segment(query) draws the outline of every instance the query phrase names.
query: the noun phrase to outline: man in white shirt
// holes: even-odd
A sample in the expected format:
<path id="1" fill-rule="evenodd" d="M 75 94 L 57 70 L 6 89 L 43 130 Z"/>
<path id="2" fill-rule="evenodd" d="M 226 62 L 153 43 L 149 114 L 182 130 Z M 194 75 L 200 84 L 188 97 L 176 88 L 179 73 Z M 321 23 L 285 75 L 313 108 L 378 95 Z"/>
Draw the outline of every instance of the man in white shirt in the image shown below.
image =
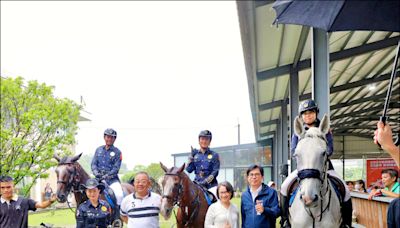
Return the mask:
<path id="1" fill-rule="evenodd" d="M 151 185 L 149 175 L 145 172 L 140 172 L 135 176 L 134 183 L 135 192 L 127 196 L 122 200 L 120 213 L 123 221 L 128 224 L 128 228 L 144 227 L 149 228 L 159 228 L 159 214 L 161 203 L 161 196 L 153 192 L 149 191 Z"/>

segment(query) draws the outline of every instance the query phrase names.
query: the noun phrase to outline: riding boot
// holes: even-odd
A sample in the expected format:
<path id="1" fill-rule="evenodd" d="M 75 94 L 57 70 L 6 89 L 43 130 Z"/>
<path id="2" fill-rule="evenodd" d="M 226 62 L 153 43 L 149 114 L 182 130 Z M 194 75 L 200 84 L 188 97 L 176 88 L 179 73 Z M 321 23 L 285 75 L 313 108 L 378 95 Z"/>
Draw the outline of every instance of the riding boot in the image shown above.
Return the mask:
<path id="1" fill-rule="evenodd" d="M 348 201 L 344 202 L 343 203 L 341 210 L 342 216 L 342 222 L 341 227 L 352 227 L 352 203 L 350 198 Z"/>
<path id="2" fill-rule="evenodd" d="M 288 197 L 281 194 L 280 195 L 280 201 L 281 215 L 281 219 L 280 221 L 281 227 L 285 228 L 289 228 L 290 227 L 290 223 L 288 217 L 289 211 L 289 199 Z"/>

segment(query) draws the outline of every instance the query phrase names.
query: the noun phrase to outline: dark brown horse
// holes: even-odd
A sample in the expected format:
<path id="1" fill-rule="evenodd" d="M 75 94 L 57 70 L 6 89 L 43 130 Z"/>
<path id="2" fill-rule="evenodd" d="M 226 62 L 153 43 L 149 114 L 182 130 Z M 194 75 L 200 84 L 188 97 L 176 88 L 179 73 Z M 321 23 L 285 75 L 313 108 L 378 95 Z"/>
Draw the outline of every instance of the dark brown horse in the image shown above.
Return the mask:
<path id="1" fill-rule="evenodd" d="M 187 175 L 183 172 L 185 165 L 184 163 L 180 168 L 174 167 L 169 169 L 160 163 L 161 167 L 165 172 L 162 182 L 162 192 L 163 192 L 160 212 L 165 219 L 169 219 L 175 205 L 178 205 L 178 211 L 176 217 L 177 227 L 180 228 L 186 227 L 191 228 L 203 228 L 208 205 L 204 194 L 200 187 L 193 183 Z"/>
<path id="2" fill-rule="evenodd" d="M 61 158 L 55 153 L 54 158 L 58 161 L 58 165 L 56 169 L 57 179 L 57 190 L 56 195 L 59 202 L 63 203 L 67 201 L 67 197 L 70 192 L 73 192 L 75 197 L 77 207 L 82 203 L 86 201 L 87 199 L 86 195 L 81 190 L 80 186 L 85 183 L 90 177 L 77 161 L 78 161 L 82 154 L 77 155 L 73 157 L 65 157 Z M 135 190 L 132 185 L 126 183 L 121 184 L 125 196 L 131 193 Z M 104 200 L 104 196 L 102 193 L 102 197 Z"/>

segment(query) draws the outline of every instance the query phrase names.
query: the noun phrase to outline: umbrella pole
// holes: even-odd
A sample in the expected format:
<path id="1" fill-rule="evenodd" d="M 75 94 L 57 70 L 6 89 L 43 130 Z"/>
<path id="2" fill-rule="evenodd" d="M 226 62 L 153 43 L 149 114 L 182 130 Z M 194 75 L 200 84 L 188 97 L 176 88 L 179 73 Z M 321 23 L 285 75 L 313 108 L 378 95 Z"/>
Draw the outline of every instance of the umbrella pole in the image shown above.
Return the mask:
<path id="1" fill-rule="evenodd" d="M 381 121 L 385 124 L 386 124 L 387 116 L 387 111 L 390 100 L 391 95 L 392 91 L 393 83 L 395 78 L 398 61 L 399 57 L 400 47 L 400 39 L 398 42 L 394 63 L 391 74 L 390 83 L 389 81 L 388 89 L 385 102 L 382 116 L 380 117 L 380 121 Z M 398 146 L 400 143 L 398 134 L 397 137 L 395 141 L 395 145 Z M 381 147 L 379 144 L 378 145 Z"/>

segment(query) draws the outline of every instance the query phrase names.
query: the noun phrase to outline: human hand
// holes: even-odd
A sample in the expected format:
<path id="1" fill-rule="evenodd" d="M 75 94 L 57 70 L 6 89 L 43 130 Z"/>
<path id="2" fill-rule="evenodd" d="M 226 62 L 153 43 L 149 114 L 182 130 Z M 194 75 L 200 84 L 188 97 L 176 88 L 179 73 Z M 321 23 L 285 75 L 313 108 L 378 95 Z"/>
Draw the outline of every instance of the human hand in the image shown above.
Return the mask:
<path id="1" fill-rule="evenodd" d="M 382 147 L 382 149 L 387 150 L 391 147 L 395 146 L 392 137 L 392 131 L 390 125 L 386 124 L 386 125 L 381 121 L 380 120 L 377 124 L 377 129 L 374 134 L 374 143 L 377 144 L 379 143 Z"/>
<path id="2" fill-rule="evenodd" d="M 223 228 L 231 228 L 231 224 L 227 221 L 225 221 Z"/>
<path id="3" fill-rule="evenodd" d="M 256 204 L 255 208 L 257 213 L 257 215 L 261 215 L 264 211 L 263 202 L 262 200 L 256 200 Z"/>

